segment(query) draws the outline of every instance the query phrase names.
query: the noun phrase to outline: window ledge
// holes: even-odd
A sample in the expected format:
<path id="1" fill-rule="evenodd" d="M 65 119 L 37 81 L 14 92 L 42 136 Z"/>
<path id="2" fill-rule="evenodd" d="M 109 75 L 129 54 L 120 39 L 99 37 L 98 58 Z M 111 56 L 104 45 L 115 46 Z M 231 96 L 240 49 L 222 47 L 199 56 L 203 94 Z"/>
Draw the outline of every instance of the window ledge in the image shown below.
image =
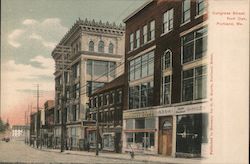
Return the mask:
<path id="1" fill-rule="evenodd" d="M 160 37 L 164 36 L 164 35 L 168 34 L 172 31 L 174 30 L 172 29 L 168 31 L 161 34 Z"/>
<path id="2" fill-rule="evenodd" d="M 205 15 L 206 13 L 207 15 L 207 12 L 203 12 L 205 13 L 202 13 L 198 15 L 195 16 L 195 20 L 196 19 L 200 17 Z"/>
<path id="3" fill-rule="evenodd" d="M 189 23 L 190 22 L 191 22 L 190 18 L 188 21 L 182 23 L 180 26 L 181 27 Z"/>

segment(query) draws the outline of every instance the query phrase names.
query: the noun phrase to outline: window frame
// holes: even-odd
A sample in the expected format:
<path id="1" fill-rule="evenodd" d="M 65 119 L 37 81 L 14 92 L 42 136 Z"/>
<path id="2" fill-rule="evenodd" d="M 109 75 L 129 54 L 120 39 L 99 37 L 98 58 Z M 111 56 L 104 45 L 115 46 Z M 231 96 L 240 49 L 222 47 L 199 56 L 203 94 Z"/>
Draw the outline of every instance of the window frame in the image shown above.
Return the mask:
<path id="1" fill-rule="evenodd" d="M 191 0 L 187 0 L 182 0 L 182 24 L 184 24 L 190 21 L 191 17 Z M 189 8 L 185 10 L 185 2 L 187 1 L 187 2 L 189 6 L 187 7 Z M 189 14 L 186 20 L 185 16 L 186 18 L 186 15 L 184 14 L 189 13 Z"/>
<path id="2" fill-rule="evenodd" d="M 162 33 L 164 34 L 168 33 L 173 30 L 174 24 L 174 8 L 172 8 L 168 10 L 163 14 L 163 28 Z M 171 13 L 172 11 L 172 15 Z"/>

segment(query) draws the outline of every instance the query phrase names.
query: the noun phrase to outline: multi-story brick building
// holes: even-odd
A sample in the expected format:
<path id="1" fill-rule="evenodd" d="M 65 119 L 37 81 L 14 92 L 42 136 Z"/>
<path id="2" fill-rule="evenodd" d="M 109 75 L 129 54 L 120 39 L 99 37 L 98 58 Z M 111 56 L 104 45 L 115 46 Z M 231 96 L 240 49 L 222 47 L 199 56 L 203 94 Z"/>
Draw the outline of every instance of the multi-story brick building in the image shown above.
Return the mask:
<path id="1" fill-rule="evenodd" d="M 51 147 L 52 147 L 54 143 L 53 144 L 54 138 L 54 133 L 53 135 L 54 131 L 54 100 L 47 100 L 44 104 L 44 111 L 45 123 L 42 127 L 43 131 L 43 142 L 44 146 Z"/>
<path id="2" fill-rule="evenodd" d="M 124 74 L 115 79 L 109 83 L 106 83 L 103 87 L 99 89 L 90 96 L 90 108 L 87 114 L 90 121 L 97 121 L 97 117 L 98 115 L 99 131 L 99 143 L 101 143 L 103 150 L 110 151 L 121 152 L 122 145 L 121 141 L 122 127 L 122 114 L 123 100 L 122 102 L 124 91 Z M 87 127 L 88 142 L 90 143 L 90 148 L 96 148 L 96 127 L 95 125 L 92 127 Z"/>
<path id="3" fill-rule="evenodd" d="M 151 0 L 146 3 L 124 19 L 126 25 L 125 46 L 125 82 L 125 92 L 124 101 L 123 124 L 123 151 L 131 151 L 131 149 L 147 153 L 160 154 L 168 156 L 206 156 L 206 152 L 208 145 L 207 133 L 208 131 L 207 96 L 207 28 L 206 0 L 183 0 L 179 1 L 165 0 Z"/>
<path id="4" fill-rule="evenodd" d="M 55 77 L 55 86 L 56 91 L 55 98 L 55 136 L 60 138 L 61 128 L 61 110 L 65 105 L 65 119 L 67 130 L 66 139 L 67 147 L 74 149 L 79 148 L 79 141 L 85 138 L 85 127 L 82 126 L 81 122 L 86 120 L 86 112 L 88 109 L 88 104 L 89 100 L 88 95 L 106 83 L 114 79 L 118 74 L 123 72 L 123 67 L 115 68 L 124 62 L 124 27 L 113 24 L 86 20 L 80 20 L 79 18 L 53 51 L 52 54 L 56 64 Z M 65 101 L 62 101 L 63 96 Z M 63 95 L 63 89 L 65 92 Z"/>

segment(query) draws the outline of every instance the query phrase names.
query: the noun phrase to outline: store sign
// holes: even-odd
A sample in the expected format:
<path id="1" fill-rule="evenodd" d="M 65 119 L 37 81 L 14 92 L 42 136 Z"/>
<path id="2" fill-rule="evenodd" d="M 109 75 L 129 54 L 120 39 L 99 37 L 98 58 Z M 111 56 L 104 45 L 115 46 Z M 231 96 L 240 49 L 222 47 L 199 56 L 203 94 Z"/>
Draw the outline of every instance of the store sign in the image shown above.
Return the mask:
<path id="1" fill-rule="evenodd" d="M 195 104 L 193 105 L 186 105 L 174 107 L 169 107 L 154 109 L 156 108 L 146 110 L 126 112 L 123 113 L 123 117 L 124 119 L 135 118 L 152 117 L 164 116 L 173 115 L 185 114 L 200 113 L 206 109 L 206 104 Z"/>

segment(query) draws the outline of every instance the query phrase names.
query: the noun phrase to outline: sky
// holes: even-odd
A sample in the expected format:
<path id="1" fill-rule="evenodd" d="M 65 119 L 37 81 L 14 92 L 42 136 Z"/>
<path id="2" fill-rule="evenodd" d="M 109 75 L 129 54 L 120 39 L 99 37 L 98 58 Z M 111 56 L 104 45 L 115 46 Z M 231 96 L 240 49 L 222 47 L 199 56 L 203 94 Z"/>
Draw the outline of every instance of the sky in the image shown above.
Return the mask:
<path id="1" fill-rule="evenodd" d="M 42 108 L 45 101 L 50 99 L 54 99 L 54 79 L 53 75 L 54 69 L 54 62 L 51 56 L 52 51 L 76 20 L 80 18 L 84 20 L 86 18 L 91 20 L 93 19 L 104 22 L 108 21 L 120 24 L 122 20 L 147 0 L 2 0 L 1 3 L 1 114 L 1 118 L 6 121 L 8 119 L 11 124 L 24 124 L 25 111 L 28 111 L 28 106 L 32 106 L 32 111 L 36 111 L 36 94 L 37 84 L 39 84 L 40 96 L 38 105 Z"/>

